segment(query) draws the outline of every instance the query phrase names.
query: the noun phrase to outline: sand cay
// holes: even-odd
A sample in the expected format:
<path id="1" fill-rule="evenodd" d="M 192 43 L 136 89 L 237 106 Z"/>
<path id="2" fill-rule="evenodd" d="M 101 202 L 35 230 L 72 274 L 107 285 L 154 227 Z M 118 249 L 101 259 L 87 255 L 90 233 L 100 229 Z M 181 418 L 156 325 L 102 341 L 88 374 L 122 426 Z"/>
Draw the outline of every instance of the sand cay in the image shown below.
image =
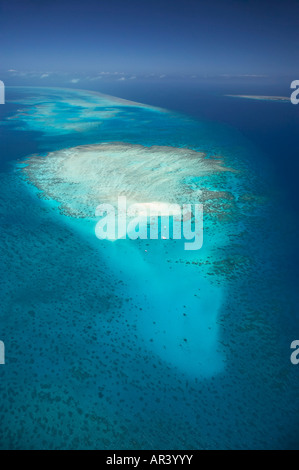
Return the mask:
<path id="1" fill-rule="evenodd" d="M 204 186 L 199 188 L 198 184 L 194 188 L 193 179 L 230 171 L 219 158 L 208 158 L 205 153 L 194 151 L 189 149 L 159 146 L 148 147 L 123 143 L 109 143 L 103 144 L 81 146 L 49 153 L 46 157 L 34 156 L 30 157 L 22 170 L 28 180 L 41 191 L 44 198 L 52 199 L 58 202 L 63 213 L 76 218 L 93 218 L 97 204 L 106 203 L 117 205 L 118 196 L 126 196 L 129 204 L 138 203 L 149 203 L 153 201 L 179 204 L 192 203 L 202 203 L 212 201 L 225 199 L 230 200 L 233 196 L 221 191 L 208 191 Z"/>

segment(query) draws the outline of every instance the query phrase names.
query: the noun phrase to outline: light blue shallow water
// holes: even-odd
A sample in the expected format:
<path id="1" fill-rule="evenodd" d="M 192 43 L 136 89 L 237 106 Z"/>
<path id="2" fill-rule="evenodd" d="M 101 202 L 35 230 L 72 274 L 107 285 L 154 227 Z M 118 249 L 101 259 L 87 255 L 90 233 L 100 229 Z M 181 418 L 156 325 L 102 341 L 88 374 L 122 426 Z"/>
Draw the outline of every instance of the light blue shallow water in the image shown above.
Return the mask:
<path id="1" fill-rule="evenodd" d="M 237 130 L 221 124 L 195 120 L 173 113 L 82 92 L 47 89 L 14 89 L 9 91 L 10 102 L 0 132 L 11 137 L 4 143 L 1 176 L 1 244 L 2 302 L 0 312 L 0 337 L 6 343 L 7 363 L 1 370 L 1 415 L 0 448 L 192 449 L 197 448 L 265 448 L 294 446 L 293 432 L 296 427 L 299 412 L 296 394 L 298 382 L 295 369 L 290 365 L 288 335 L 281 327 L 292 317 L 292 303 L 286 301 L 280 273 L 277 269 L 280 261 L 278 229 L 281 223 L 273 217 L 275 210 L 272 193 L 265 189 L 263 178 L 255 173 L 250 163 L 251 154 L 259 152 Z M 114 243 L 97 240 L 94 231 L 96 220 L 74 219 L 61 214 L 56 201 L 39 199 L 35 188 L 23 180 L 20 162 L 35 152 L 42 158 L 50 151 L 102 142 L 126 142 L 132 144 L 184 147 L 223 157 L 224 165 L 237 171 L 212 175 L 193 180 L 193 189 L 204 187 L 212 191 L 226 191 L 232 194 L 232 202 L 216 204 L 217 216 L 205 213 L 204 248 L 194 253 L 183 251 L 183 242 L 120 240 Z"/>

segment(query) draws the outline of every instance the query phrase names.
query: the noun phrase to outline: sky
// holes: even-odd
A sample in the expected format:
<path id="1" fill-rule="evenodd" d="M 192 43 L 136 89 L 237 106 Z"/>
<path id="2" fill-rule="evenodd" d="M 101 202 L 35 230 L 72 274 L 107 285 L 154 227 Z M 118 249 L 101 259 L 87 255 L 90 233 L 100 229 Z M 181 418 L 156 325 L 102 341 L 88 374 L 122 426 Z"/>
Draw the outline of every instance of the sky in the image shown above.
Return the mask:
<path id="1" fill-rule="evenodd" d="M 1 48 L 0 73 L 22 78 L 34 75 L 44 82 L 59 74 L 75 85 L 83 75 L 91 81 L 110 78 L 118 81 L 133 80 L 141 76 L 150 76 L 162 79 L 167 75 L 194 76 L 244 77 L 287 76 L 298 79 L 299 31 L 299 0 L 274 1 L 254 0 L 99 0 L 0 0 L 0 34 Z"/>

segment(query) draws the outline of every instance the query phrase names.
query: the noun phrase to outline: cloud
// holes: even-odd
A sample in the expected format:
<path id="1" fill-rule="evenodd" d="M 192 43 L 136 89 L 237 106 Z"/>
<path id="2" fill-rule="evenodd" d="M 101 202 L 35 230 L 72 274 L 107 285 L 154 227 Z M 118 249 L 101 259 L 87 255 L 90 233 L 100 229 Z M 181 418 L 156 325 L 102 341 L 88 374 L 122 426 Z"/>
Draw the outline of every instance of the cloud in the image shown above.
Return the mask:
<path id="1" fill-rule="evenodd" d="M 76 78 L 78 79 L 73 79 L 69 82 L 75 84 L 76 84 L 81 81 L 79 80 L 81 79 Z"/>
<path id="2" fill-rule="evenodd" d="M 100 72 L 99 75 L 124 75 L 124 73 L 122 72 Z"/>
<path id="3" fill-rule="evenodd" d="M 42 74 L 40 78 L 43 79 L 50 77 L 49 76 L 49 74 Z"/>
<path id="4" fill-rule="evenodd" d="M 92 81 L 100 80 L 104 77 L 102 76 L 97 76 L 95 77 L 88 77 L 89 80 Z"/>
<path id="5" fill-rule="evenodd" d="M 267 75 L 255 74 L 242 74 L 244 75 L 239 75 L 239 77 L 243 77 L 256 78 L 265 78 L 269 77 Z"/>
<path id="6" fill-rule="evenodd" d="M 119 77 L 118 81 L 124 81 L 127 79 L 124 77 L 120 78 Z"/>
<path id="7" fill-rule="evenodd" d="M 221 74 L 220 77 L 225 78 L 265 78 L 269 77 L 267 75 L 255 74 L 235 74 L 237 75 L 229 74 Z"/>

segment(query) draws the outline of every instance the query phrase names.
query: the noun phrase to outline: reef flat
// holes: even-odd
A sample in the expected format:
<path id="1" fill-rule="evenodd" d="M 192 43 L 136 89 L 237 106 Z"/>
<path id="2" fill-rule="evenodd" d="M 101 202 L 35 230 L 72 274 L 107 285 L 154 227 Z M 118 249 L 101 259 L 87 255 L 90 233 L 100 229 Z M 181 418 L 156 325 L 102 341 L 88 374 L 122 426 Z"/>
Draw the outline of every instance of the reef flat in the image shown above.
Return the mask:
<path id="1" fill-rule="evenodd" d="M 233 195 L 220 191 L 209 191 L 205 186 L 193 188 L 193 179 L 230 171 L 219 158 L 208 158 L 205 153 L 183 148 L 178 148 L 163 146 L 155 146 L 149 147 L 124 143 L 107 143 L 103 144 L 81 146 L 52 152 L 44 157 L 36 156 L 31 156 L 22 170 L 28 180 L 42 191 L 44 198 L 52 199 L 58 202 L 63 213 L 76 218 L 88 218 L 93 217 L 98 204 L 105 203 L 116 205 L 119 196 L 126 196 L 129 203 L 148 203 L 152 201 L 183 204 L 188 203 L 198 203 L 212 201 L 223 199 L 231 200 Z"/>
<path id="2" fill-rule="evenodd" d="M 226 95 L 224 96 L 235 98 L 239 98 L 257 100 L 262 101 L 289 102 L 290 102 L 290 97 L 272 96 L 268 96 L 248 95 Z"/>

